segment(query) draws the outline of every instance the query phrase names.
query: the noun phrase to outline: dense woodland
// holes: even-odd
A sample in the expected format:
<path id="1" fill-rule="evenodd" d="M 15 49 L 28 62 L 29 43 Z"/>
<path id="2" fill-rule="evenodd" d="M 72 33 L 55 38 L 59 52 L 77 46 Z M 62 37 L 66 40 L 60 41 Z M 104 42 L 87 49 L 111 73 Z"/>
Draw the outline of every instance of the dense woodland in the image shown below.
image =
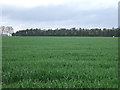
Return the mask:
<path id="1" fill-rule="evenodd" d="M 68 29 L 64 28 L 56 29 L 52 30 L 54 29 L 46 29 L 48 30 L 44 29 L 43 30 L 41 29 L 37 29 L 39 28 L 33 29 L 32 28 L 30 29 L 23 30 L 17 31 L 18 32 L 11 34 L 14 36 L 88 36 L 93 37 L 97 36 L 104 37 L 111 37 L 116 36 L 114 37 L 119 37 L 120 33 L 120 29 L 105 29 L 107 28 L 101 29 L 97 29 L 99 28 L 93 29 L 86 29 L 82 28 L 84 29 L 80 28 L 78 29 L 74 28 Z"/>

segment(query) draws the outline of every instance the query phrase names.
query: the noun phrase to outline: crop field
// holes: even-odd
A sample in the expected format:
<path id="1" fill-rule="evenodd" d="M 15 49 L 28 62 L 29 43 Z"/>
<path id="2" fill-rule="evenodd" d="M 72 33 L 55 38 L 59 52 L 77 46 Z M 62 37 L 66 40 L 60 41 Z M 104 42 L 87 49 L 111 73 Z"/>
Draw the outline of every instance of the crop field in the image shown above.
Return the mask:
<path id="1" fill-rule="evenodd" d="M 102 37 L 3 37 L 2 40 L 3 47 L 2 58 L 2 72 L 3 88 L 117 88 L 118 86 L 118 38 Z"/>

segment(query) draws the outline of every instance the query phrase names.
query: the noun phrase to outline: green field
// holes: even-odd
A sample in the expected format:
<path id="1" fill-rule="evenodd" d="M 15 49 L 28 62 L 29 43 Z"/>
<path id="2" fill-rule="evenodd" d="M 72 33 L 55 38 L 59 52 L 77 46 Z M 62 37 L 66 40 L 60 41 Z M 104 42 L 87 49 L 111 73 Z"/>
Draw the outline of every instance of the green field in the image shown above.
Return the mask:
<path id="1" fill-rule="evenodd" d="M 118 38 L 102 37 L 3 37 L 3 49 L 2 68 L 3 72 L 2 74 L 3 84 L 3 88 L 117 88 L 118 86 Z"/>

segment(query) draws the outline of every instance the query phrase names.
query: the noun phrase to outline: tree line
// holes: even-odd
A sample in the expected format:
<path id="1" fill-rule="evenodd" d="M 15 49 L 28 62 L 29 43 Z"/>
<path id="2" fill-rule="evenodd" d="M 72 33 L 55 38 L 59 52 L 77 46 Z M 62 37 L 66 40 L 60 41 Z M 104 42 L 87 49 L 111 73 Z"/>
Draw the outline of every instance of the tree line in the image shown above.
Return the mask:
<path id="1" fill-rule="evenodd" d="M 85 36 L 94 37 L 98 36 L 103 37 L 111 37 L 116 36 L 114 37 L 119 37 L 120 33 L 120 29 L 105 29 L 107 28 L 101 29 L 96 28 L 94 29 L 86 29 L 82 28 L 84 29 L 80 28 L 79 29 L 73 28 L 69 29 L 63 28 L 57 29 L 59 28 L 52 30 L 54 29 L 45 29 L 41 30 L 43 29 L 37 29 L 39 28 L 33 29 L 32 28 L 30 29 L 23 30 L 17 31 L 17 32 L 12 34 L 12 36 Z"/>

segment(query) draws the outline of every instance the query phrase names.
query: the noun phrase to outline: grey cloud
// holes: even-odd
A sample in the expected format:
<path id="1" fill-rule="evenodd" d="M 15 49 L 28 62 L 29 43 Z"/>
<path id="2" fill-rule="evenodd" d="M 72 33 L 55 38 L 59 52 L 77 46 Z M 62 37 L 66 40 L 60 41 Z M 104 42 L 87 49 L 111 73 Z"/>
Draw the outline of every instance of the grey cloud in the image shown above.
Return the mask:
<path id="1" fill-rule="evenodd" d="M 70 20 L 77 24 L 95 24 L 112 27 L 113 26 L 117 26 L 117 9 L 115 8 L 109 8 L 102 10 L 104 9 L 96 10 L 92 10 L 88 11 L 80 10 L 76 9 L 75 6 L 70 7 L 63 5 L 59 6 L 55 6 L 43 7 L 42 6 L 31 8 L 21 8 L 9 6 L 5 7 L 3 12 L 3 16 L 5 16 L 12 20 L 27 22 L 29 23 L 30 22 L 46 22 L 59 21 L 57 22 L 61 21 L 65 21 Z"/>
<path id="2" fill-rule="evenodd" d="M 4 15 L 12 19 L 20 20 L 27 21 L 25 20 L 32 21 L 47 21 L 62 20 L 68 19 L 73 16 L 74 16 L 75 13 L 74 10 L 72 10 L 68 8 L 61 6 L 60 7 L 58 6 L 54 7 L 43 7 L 29 8 L 31 9 L 27 8 L 21 9 L 22 8 L 17 8 L 17 9 L 13 7 L 12 9 L 12 7 L 6 8 L 4 12 L 3 11 L 3 15 Z"/>

